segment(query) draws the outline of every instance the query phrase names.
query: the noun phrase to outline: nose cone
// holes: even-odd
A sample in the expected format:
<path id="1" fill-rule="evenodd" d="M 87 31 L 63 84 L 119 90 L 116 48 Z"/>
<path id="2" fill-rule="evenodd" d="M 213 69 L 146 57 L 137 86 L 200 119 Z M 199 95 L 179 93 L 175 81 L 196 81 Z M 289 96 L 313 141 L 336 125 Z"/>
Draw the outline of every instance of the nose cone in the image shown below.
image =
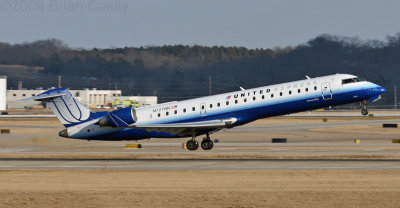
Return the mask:
<path id="1" fill-rule="evenodd" d="M 379 86 L 375 89 L 377 90 L 379 94 L 382 94 L 386 92 L 386 89 L 383 87 Z"/>

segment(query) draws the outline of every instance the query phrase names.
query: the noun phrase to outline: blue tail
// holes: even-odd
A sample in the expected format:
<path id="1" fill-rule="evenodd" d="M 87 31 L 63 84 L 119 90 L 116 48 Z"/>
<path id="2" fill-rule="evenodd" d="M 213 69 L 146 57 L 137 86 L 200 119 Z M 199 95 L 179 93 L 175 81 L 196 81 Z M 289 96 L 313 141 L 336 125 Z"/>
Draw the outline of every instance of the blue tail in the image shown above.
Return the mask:
<path id="1" fill-rule="evenodd" d="M 71 94 L 66 88 L 62 88 L 55 89 L 49 90 L 36 96 L 26 99 L 20 101 L 28 100 L 32 100 L 41 101 L 47 105 L 45 106 L 53 111 L 53 112 L 65 127 L 68 127 L 76 125 L 86 121 L 90 120 L 90 116 L 92 112 L 89 109 L 89 108 L 73 98 Z"/>

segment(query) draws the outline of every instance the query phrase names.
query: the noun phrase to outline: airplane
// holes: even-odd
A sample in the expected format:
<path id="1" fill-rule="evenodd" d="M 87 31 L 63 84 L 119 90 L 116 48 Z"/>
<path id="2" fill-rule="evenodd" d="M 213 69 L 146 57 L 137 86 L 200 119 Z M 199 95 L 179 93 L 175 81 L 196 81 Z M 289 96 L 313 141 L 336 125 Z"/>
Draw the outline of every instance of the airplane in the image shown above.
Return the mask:
<path id="1" fill-rule="evenodd" d="M 214 144 L 210 137 L 211 134 L 225 128 L 231 128 L 249 123 L 258 119 L 275 116 L 283 115 L 358 102 L 362 105 L 361 115 L 368 115 L 367 101 L 373 102 L 380 99 L 386 89 L 378 85 L 349 74 L 337 74 L 313 78 L 306 76 L 307 79 L 249 89 L 242 89 L 238 91 L 215 95 L 180 101 L 176 101 L 138 108 L 127 107 L 109 112 L 93 112 L 86 106 L 75 99 L 67 89 L 63 88 L 52 89 L 33 97 L 21 100 L 35 100 L 46 104 L 66 128 L 58 133 L 60 137 L 90 140 L 137 140 L 155 138 L 175 138 L 192 137 L 186 143 L 186 149 L 195 151 L 200 147 L 196 137 L 205 135 L 200 145 L 203 150 L 211 150 Z"/>

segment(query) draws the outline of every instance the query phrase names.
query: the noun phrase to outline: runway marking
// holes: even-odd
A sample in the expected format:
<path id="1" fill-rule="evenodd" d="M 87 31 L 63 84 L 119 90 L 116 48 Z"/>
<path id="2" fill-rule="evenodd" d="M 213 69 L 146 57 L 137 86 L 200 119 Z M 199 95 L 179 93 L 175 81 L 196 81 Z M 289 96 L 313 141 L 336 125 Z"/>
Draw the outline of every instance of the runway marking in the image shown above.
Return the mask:
<path id="1" fill-rule="evenodd" d="M 140 159 L 132 160 L 110 159 L 106 160 L 102 159 L 96 159 L 92 160 L 66 159 L 62 160 L 34 159 L 6 160 L 2 159 L 0 162 L 0 169 L 121 169 L 144 170 L 268 170 L 291 169 L 295 170 L 302 169 L 340 169 L 385 170 L 400 170 L 400 160 L 328 160 L 316 159 L 312 160 L 280 159 L 257 159 L 253 160 L 247 159 L 197 159 L 193 160 L 187 159 Z"/>
<path id="2" fill-rule="evenodd" d="M 203 161 L 209 162 L 213 161 L 224 162 L 228 161 L 235 162 L 398 162 L 400 166 L 400 159 L 369 159 L 371 158 L 365 159 L 318 159 L 320 158 L 312 159 L 314 158 L 306 159 L 302 158 L 298 159 L 293 158 L 289 159 L 267 158 L 256 158 L 252 159 L 244 158 L 246 159 L 235 158 L 233 159 L 229 158 L 223 159 L 225 158 L 207 158 L 203 159 L 181 158 L 164 158 L 166 159 L 158 158 L 98 158 L 0 158 L 0 162 L 8 161 L 14 161 L 21 162 L 19 161 L 32 162 L 37 162 L 52 161 L 50 162 L 58 161 L 62 162 L 64 161 L 77 162 L 81 161 L 85 162 L 94 161 L 115 161 L 124 162 L 128 161 L 145 162 L 151 162 L 149 161 L 158 162 L 181 162 L 185 161 L 196 162 L 205 162 Z"/>

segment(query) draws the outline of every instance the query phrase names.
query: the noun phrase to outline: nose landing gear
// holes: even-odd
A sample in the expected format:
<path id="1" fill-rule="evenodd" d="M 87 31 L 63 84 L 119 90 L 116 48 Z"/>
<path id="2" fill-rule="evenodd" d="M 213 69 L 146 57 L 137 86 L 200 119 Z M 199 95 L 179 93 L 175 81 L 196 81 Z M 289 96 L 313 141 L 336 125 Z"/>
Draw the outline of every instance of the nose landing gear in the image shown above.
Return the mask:
<path id="1" fill-rule="evenodd" d="M 361 102 L 362 110 L 361 109 L 361 114 L 365 116 L 368 115 L 367 105 L 367 101 L 365 100 Z"/>

